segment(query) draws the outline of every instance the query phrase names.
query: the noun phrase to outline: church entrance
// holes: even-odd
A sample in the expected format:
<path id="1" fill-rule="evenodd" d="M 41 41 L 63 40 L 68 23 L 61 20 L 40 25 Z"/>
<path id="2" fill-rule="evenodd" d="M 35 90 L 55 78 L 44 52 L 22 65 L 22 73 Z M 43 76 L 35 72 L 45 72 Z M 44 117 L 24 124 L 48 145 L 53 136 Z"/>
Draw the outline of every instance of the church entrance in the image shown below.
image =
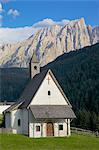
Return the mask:
<path id="1" fill-rule="evenodd" d="M 54 127 L 52 122 L 48 122 L 47 125 L 47 136 L 54 136 Z"/>

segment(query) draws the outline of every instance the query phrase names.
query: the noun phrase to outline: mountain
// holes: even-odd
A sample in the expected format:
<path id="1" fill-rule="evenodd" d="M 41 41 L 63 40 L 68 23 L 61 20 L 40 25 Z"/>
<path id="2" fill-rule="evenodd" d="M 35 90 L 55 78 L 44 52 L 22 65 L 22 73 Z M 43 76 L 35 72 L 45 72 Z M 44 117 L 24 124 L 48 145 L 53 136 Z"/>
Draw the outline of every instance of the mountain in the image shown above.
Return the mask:
<path id="1" fill-rule="evenodd" d="M 79 50 L 69 52 L 64 54 L 60 56 L 52 62 L 42 68 L 42 70 L 48 69 L 50 68 L 53 72 L 57 78 L 64 91 L 72 105 L 77 117 L 77 118 L 74 123 L 73 126 L 75 125 L 81 128 L 89 129 L 94 130 L 98 129 L 99 131 L 99 44 L 94 44 L 96 45 L 85 47 Z M 28 83 L 30 79 L 29 78 L 29 69 L 27 68 L 1 68 L 0 71 L 1 82 L 0 83 L 0 100 L 2 101 L 6 100 L 7 101 L 17 101 L 17 100 Z"/>
<path id="2" fill-rule="evenodd" d="M 31 57 L 32 57 L 34 51 L 36 51 L 36 53 L 41 62 L 41 66 L 43 66 L 54 60 L 56 58 L 64 53 L 68 53 L 69 51 L 79 49 L 86 46 L 94 44 L 98 42 L 99 42 L 99 27 L 92 28 L 91 26 L 86 26 L 85 22 L 83 18 L 79 19 L 81 20 L 76 20 L 70 21 L 64 26 L 58 25 L 54 25 L 50 27 L 46 27 L 39 30 L 35 33 L 29 38 L 28 39 L 21 42 L 18 42 L 14 44 L 9 44 L 1 45 L 0 48 L 0 66 L 3 67 L 28 67 L 29 62 Z"/>

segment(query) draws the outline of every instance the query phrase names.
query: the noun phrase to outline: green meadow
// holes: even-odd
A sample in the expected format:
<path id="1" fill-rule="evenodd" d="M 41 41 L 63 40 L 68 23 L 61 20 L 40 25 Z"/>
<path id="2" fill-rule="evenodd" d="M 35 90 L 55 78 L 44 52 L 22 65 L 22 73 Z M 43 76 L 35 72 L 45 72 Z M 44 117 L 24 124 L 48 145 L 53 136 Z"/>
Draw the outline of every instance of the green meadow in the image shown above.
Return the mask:
<path id="1" fill-rule="evenodd" d="M 27 136 L 21 135 L 5 134 L 0 134 L 0 149 L 3 150 L 98 150 L 99 148 L 99 138 L 94 136 L 82 135 L 78 135 L 74 134 L 70 137 L 56 137 L 40 138 L 32 139 L 34 138 L 28 138 Z"/>

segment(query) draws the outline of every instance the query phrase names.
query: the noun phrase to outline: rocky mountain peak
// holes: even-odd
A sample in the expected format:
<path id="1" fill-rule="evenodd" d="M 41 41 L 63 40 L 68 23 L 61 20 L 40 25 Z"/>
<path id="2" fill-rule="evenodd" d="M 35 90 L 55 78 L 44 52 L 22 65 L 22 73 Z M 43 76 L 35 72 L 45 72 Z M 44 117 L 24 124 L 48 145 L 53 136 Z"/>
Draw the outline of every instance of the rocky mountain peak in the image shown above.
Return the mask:
<path id="1" fill-rule="evenodd" d="M 80 18 L 79 21 L 81 24 L 85 24 L 85 20 L 82 16 L 81 20 Z"/>
<path id="2" fill-rule="evenodd" d="M 52 61 L 59 56 L 64 53 L 66 53 L 72 50 L 76 50 L 86 46 L 94 44 L 98 42 L 99 42 L 99 27 L 93 28 L 90 26 L 86 26 L 84 18 L 82 18 L 78 20 L 68 21 L 65 26 L 59 25 L 54 25 L 50 27 L 46 27 L 39 30 L 29 38 L 28 39 L 21 42 L 19 42 L 15 44 L 8 44 L 1 46 L 0 47 L 0 65 L 3 67 L 28 67 L 29 62 L 35 50 L 36 54 L 40 60 L 42 66 Z"/>

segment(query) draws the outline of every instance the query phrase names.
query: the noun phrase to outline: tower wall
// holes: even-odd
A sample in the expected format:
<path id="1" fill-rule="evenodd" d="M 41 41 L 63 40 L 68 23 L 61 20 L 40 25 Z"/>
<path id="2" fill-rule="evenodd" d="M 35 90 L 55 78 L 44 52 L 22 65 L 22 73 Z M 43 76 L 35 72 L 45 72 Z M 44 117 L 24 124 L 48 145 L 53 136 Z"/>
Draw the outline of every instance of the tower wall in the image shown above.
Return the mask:
<path id="1" fill-rule="evenodd" d="M 40 73 L 40 66 L 38 58 L 35 52 L 34 53 L 30 61 L 30 78 L 33 78 L 36 74 Z"/>
<path id="2" fill-rule="evenodd" d="M 35 62 L 31 62 L 30 65 L 30 78 L 33 78 L 36 74 L 40 73 L 40 67 L 39 63 Z"/>

